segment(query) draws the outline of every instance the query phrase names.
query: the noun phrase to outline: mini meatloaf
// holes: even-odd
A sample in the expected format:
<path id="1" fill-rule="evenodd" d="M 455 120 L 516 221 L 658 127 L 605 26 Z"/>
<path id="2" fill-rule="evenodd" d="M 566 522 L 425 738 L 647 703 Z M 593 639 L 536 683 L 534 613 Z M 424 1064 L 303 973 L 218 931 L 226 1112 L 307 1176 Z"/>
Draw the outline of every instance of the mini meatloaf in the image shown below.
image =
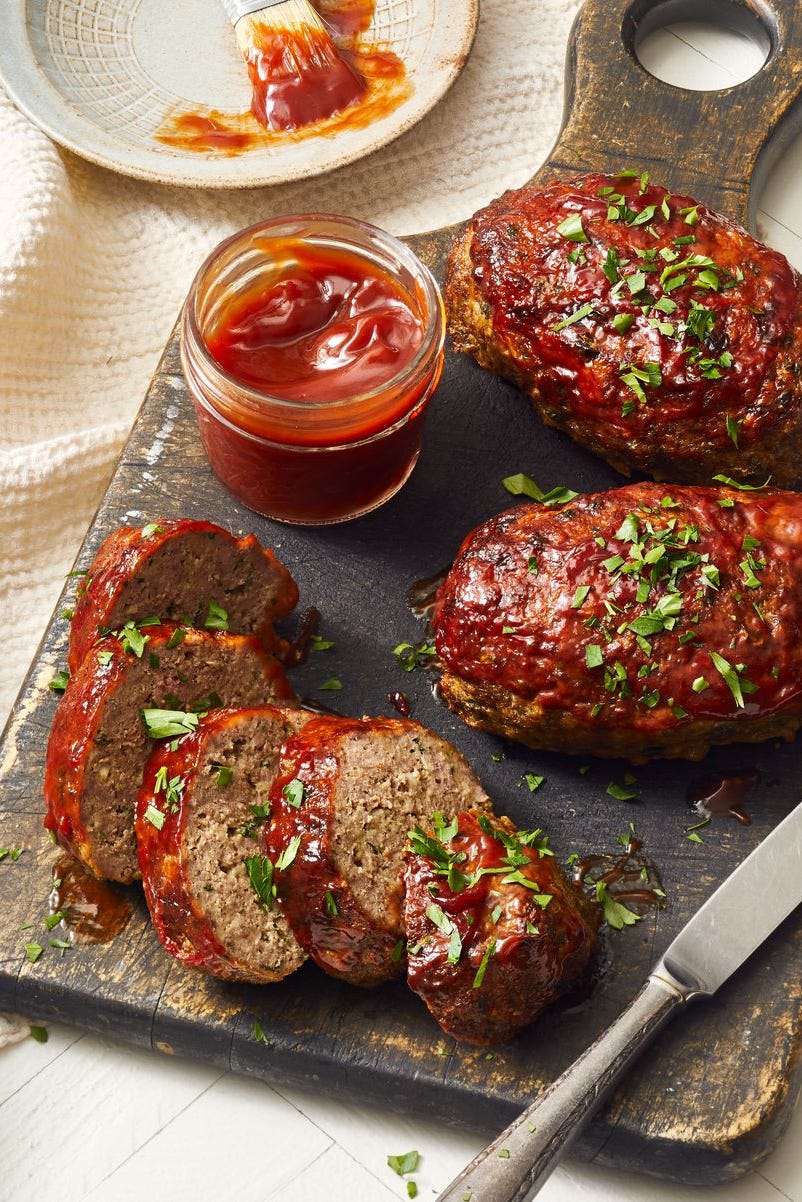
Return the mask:
<path id="1" fill-rule="evenodd" d="M 802 496 L 787 492 L 663 486 L 647 483 L 581 496 L 559 507 L 526 503 L 486 522 L 468 536 L 438 593 L 433 621 L 437 651 L 442 662 L 442 693 L 449 706 L 470 724 L 516 739 L 534 748 L 644 760 L 653 757 L 699 759 L 715 744 L 794 736 L 802 719 Z"/>
<path id="2" fill-rule="evenodd" d="M 470 812 L 411 832 L 405 872 L 405 920 L 408 942 L 408 980 L 447 1035 L 476 1044 L 489 1044 L 509 1040 L 582 977 L 593 951 L 599 920 L 598 911 L 564 877 L 540 831 L 518 831 L 509 819 Z"/>
<path id="3" fill-rule="evenodd" d="M 45 775 L 46 827 L 97 876 L 126 883 L 139 876 L 134 833 L 134 809 L 144 763 L 152 745 L 141 714 L 142 709 L 177 711 L 180 727 L 182 711 L 192 711 L 185 722 L 196 722 L 196 713 L 229 704 L 257 704 L 275 700 L 292 702 L 295 696 L 278 661 L 267 653 L 256 637 L 165 626 L 146 627 L 141 631 L 132 625 L 120 638 L 107 637 L 90 649 L 57 708 L 48 744 Z"/>
<path id="4" fill-rule="evenodd" d="M 509 378 L 530 395 L 543 421 L 560 429 L 628 475 L 632 469 L 663 479 L 707 484 L 720 472 L 741 480 L 794 488 L 802 482 L 802 294 L 800 277 L 783 255 L 756 241 L 741 228 L 688 197 L 672 196 L 645 177 L 595 175 L 508 192 L 475 215 L 451 251 L 445 294 L 454 347 L 472 354 L 481 365 Z"/>
<path id="5" fill-rule="evenodd" d="M 252 535 L 239 539 L 210 522 L 185 519 L 148 524 L 142 528 L 120 527 L 105 539 L 79 589 L 71 625 L 69 667 L 73 674 L 98 636 L 123 627 L 128 622 L 157 617 L 163 622 L 258 635 L 270 650 L 276 642 L 272 624 L 290 612 L 298 600 L 298 589 L 286 568 Z"/>
<path id="6" fill-rule="evenodd" d="M 357 720 L 319 717 L 286 742 L 278 775 L 271 791 L 272 819 L 266 835 L 279 898 L 299 943 L 326 972 L 358 985 L 374 985 L 404 973 L 402 901 L 403 854 L 411 826 L 430 823 L 435 812 L 490 808 L 485 793 L 464 758 L 448 742 L 412 721 L 383 718 Z"/>
<path id="7" fill-rule="evenodd" d="M 273 895 L 271 864 L 264 855 L 263 830 L 269 811 L 269 794 L 283 741 L 310 718 L 299 709 L 268 707 L 218 710 L 202 720 L 194 734 L 157 745 L 147 763 L 137 805 L 136 836 L 145 896 L 157 934 L 166 948 L 183 963 L 229 980 L 265 983 L 281 980 L 306 959 Z"/>

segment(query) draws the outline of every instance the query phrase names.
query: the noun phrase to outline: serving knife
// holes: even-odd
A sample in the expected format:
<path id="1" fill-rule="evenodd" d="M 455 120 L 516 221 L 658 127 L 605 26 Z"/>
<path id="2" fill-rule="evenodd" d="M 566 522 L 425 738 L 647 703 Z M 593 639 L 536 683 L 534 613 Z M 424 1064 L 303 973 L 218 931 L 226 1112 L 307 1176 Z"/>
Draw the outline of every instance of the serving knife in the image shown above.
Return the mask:
<path id="1" fill-rule="evenodd" d="M 802 901 L 802 805 L 796 807 L 720 885 L 672 942 L 629 1005 L 598 1039 L 440 1193 L 437 1202 L 525 1202 L 535 1196 L 572 1142 L 625 1070 L 670 1018 L 696 998 L 710 997 L 751 955 L 773 931 Z M 760 892 L 761 907 L 746 906 L 743 900 Z"/>

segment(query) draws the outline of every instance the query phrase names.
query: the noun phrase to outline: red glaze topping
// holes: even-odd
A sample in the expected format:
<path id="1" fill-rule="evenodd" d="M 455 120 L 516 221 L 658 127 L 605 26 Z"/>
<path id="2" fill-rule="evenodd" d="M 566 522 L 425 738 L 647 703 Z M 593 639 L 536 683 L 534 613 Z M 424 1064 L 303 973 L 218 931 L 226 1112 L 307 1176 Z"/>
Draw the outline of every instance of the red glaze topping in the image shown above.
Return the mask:
<path id="1" fill-rule="evenodd" d="M 359 985 L 375 985 L 403 972 L 403 955 L 394 954 L 399 938 L 398 915 L 387 914 L 387 929 L 381 930 L 365 914 L 335 862 L 330 837 L 333 797 L 339 775 L 338 744 L 351 731 L 362 731 L 364 724 L 358 720 L 320 717 L 309 722 L 300 735 L 288 739 L 283 749 L 281 767 L 271 791 L 271 823 L 266 833 L 268 854 L 275 865 L 274 878 L 282 907 L 301 947 L 329 974 Z M 294 807 L 284 790 L 296 779 L 303 784 L 303 805 Z M 276 863 L 297 838 L 299 843 L 291 863 L 283 871 Z M 395 727 L 396 719 L 372 719 L 373 725 Z"/>
<path id="2" fill-rule="evenodd" d="M 802 688 L 802 587 L 798 568 L 802 543 L 802 497 L 791 493 L 637 484 L 605 493 L 581 495 L 560 509 L 524 504 L 489 521 L 468 536 L 438 598 L 434 621 L 437 650 L 449 671 L 472 682 L 495 682 L 547 709 L 563 710 L 590 724 L 655 732 L 700 718 L 748 719 L 798 705 Z"/>
<path id="3" fill-rule="evenodd" d="M 798 396 L 793 363 L 779 353 L 790 344 L 800 311 L 800 279 L 783 255 L 754 240 L 739 227 L 687 197 L 673 196 L 656 184 L 621 176 L 590 175 L 576 180 L 509 192 L 475 215 L 470 252 L 475 284 L 490 309 L 493 330 L 547 418 L 619 464 L 640 466 L 665 478 L 695 478 L 685 472 L 684 462 L 721 453 L 741 459 L 738 475 L 763 470 L 760 440 L 787 416 L 790 392 Z"/>
<path id="4" fill-rule="evenodd" d="M 589 958 L 600 918 L 566 881 L 540 832 L 518 832 L 509 820 L 466 812 L 433 835 L 417 830 L 407 857 L 405 917 L 408 940 L 408 978 L 411 988 L 420 994 L 443 1029 L 456 1038 L 476 1043 L 490 1043 L 510 1038 L 577 979 Z"/>
<path id="5" fill-rule="evenodd" d="M 259 122 L 270 130 L 292 130 L 325 119 L 355 104 L 366 90 L 366 83 L 345 56 L 339 53 L 326 32 L 306 25 L 294 30 L 282 30 L 263 25 L 252 25 L 252 39 L 247 49 L 246 60 L 253 89 L 251 110 Z"/>
<path id="6" fill-rule="evenodd" d="M 418 303 L 393 277 L 363 256 L 344 249 L 328 249 L 296 238 L 271 239 L 271 271 L 269 279 L 222 309 L 216 326 L 203 334 L 213 358 L 239 382 L 273 397 L 314 403 L 343 401 L 383 386 L 410 365 L 423 341 L 423 323 Z M 379 426 L 389 426 L 409 408 L 409 398 L 402 393 L 397 398 L 397 413 L 383 413 Z M 269 422 L 254 414 L 253 432 L 270 436 Z M 370 436 L 373 428 L 351 432 L 353 438 Z"/>

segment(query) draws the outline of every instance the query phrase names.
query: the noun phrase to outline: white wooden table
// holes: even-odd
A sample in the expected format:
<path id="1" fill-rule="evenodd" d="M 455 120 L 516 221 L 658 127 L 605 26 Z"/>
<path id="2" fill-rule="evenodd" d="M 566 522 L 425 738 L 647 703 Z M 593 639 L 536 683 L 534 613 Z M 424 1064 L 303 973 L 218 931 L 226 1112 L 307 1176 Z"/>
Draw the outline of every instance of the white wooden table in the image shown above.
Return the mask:
<path id="1" fill-rule="evenodd" d="M 481 1146 L 481 1138 L 451 1131 L 445 1124 L 402 1119 L 387 1111 L 349 1106 L 316 1095 L 267 1085 L 203 1066 L 125 1047 L 66 1027 L 50 1026 L 47 1043 L 26 1039 L 0 1054 L 0 1202 L 83 1202 L 265 1202 L 361 1202 L 408 1197 L 406 1183 L 386 1166 L 387 1156 L 417 1149 L 422 1157 L 414 1178 L 421 1198 L 432 1198 Z M 694 1189 L 571 1163 L 559 1169 L 540 1195 L 547 1202 L 718 1202 L 721 1198 L 738 1202 L 802 1202 L 802 1115 L 799 1111 L 777 1151 L 744 1179 L 722 1187 Z M 752 48 L 736 39 L 701 35 L 679 28 L 655 36 L 648 65 L 662 64 L 673 70 L 673 82 L 681 82 L 701 67 L 712 85 L 725 86 L 755 58 Z M 775 168 L 761 199 L 761 234 L 802 270 L 802 138 Z"/>

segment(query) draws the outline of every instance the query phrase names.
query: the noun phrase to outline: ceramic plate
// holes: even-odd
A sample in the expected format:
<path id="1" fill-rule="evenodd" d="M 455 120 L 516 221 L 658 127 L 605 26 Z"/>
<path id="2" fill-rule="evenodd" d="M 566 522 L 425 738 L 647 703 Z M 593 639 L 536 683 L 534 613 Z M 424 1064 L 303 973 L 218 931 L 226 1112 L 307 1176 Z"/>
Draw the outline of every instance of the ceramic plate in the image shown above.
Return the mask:
<path id="1" fill-rule="evenodd" d="M 455 81 L 469 53 L 476 27 L 479 0 L 380 0 L 366 40 L 391 49 L 403 61 L 411 87 L 409 95 L 394 109 L 362 128 L 342 128 L 328 135 L 322 130 L 298 139 L 280 138 L 236 155 L 224 156 L 176 148 L 159 142 L 156 135 L 172 114 L 212 109 L 241 114 L 250 106 L 250 85 L 230 24 L 218 0 L 67 0 L 9 0 L 0 47 L 0 77 L 19 108 L 55 141 L 89 160 L 128 175 L 185 186 L 238 187 L 275 184 L 321 173 L 358 159 L 391 141 L 420 120 Z"/>

